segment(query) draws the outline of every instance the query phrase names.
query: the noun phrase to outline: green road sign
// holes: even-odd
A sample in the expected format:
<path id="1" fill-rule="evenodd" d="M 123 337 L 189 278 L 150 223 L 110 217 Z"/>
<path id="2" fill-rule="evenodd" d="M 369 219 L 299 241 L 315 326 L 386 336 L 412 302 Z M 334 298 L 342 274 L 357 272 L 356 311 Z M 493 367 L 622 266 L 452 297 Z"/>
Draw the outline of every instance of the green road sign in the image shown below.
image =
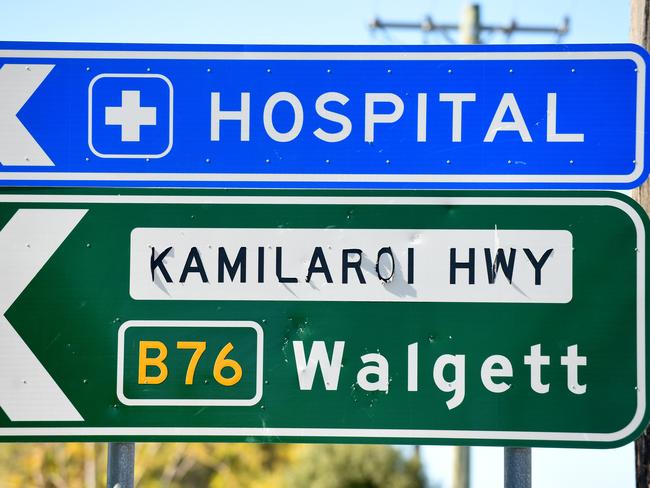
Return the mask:
<path id="1" fill-rule="evenodd" d="M 2 190 L 0 200 L 0 436 L 6 440 L 87 439 L 154 439 L 522 445 L 609 447 L 631 441 L 647 424 L 646 346 L 646 215 L 626 196 L 600 192 L 498 193 L 382 192 L 119 191 Z"/>

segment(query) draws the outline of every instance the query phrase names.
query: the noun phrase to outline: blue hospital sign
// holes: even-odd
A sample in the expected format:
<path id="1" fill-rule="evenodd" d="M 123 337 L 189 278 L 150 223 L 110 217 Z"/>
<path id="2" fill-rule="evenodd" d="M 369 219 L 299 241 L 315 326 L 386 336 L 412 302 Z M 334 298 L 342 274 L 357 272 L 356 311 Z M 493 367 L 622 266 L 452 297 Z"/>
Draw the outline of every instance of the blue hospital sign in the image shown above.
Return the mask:
<path id="1" fill-rule="evenodd" d="M 0 182 L 5 185 L 310 188 L 630 188 L 640 185 L 649 173 L 646 160 L 646 51 L 633 45 L 406 47 L 198 46 L 0 43 Z"/>

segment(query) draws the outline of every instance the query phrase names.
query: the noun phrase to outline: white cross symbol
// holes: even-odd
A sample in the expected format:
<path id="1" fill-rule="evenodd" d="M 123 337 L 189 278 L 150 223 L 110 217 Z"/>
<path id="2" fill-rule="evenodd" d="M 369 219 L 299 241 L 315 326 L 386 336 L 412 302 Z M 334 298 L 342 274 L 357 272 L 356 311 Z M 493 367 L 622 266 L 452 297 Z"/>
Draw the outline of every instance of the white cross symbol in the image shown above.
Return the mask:
<path id="1" fill-rule="evenodd" d="M 122 105 L 119 107 L 105 107 L 105 121 L 106 125 L 121 125 L 121 142 L 140 142 L 140 127 L 143 125 L 156 125 L 156 107 L 140 107 L 140 91 L 130 90 L 122 90 Z"/>

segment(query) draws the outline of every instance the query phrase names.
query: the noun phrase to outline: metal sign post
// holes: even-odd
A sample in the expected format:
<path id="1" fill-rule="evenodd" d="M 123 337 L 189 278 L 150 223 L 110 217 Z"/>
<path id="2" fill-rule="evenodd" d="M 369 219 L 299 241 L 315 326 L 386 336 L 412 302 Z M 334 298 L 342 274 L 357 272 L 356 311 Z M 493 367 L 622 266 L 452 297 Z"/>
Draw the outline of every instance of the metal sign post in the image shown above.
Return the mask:
<path id="1" fill-rule="evenodd" d="M 109 442 L 108 447 L 107 476 L 107 488 L 134 488 L 135 443 L 131 442 Z"/>
<path id="2" fill-rule="evenodd" d="M 504 447 L 504 488 L 531 488 L 531 448 L 526 448 Z"/>

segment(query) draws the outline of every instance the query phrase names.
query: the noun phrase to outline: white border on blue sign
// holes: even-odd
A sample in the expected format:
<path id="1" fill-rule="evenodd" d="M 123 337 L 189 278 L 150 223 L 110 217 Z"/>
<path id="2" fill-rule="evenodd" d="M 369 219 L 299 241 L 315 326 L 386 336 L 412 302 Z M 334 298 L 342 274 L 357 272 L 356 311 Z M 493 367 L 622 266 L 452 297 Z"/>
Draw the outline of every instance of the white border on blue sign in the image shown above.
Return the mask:
<path id="1" fill-rule="evenodd" d="M 636 100 L 636 133 L 634 169 L 631 173 L 622 175 L 573 175 L 553 174 L 549 175 L 421 174 L 368 174 L 274 173 L 168 173 L 28 172 L 0 172 L 0 179 L 8 181 L 60 182 L 79 181 L 114 182 L 142 182 L 172 183 L 177 187 L 198 182 L 226 183 L 230 182 L 249 183 L 253 186 L 257 183 L 281 187 L 283 183 L 304 185 L 333 183 L 364 184 L 382 183 L 391 184 L 561 184 L 608 184 L 625 185 L 632 184 L 643 174 L 645 165 L 644 154 L 646 72 L 645 59 L 635 51 L 574 51 L 541 52 L 535 51 L 500 52 L 385 52 L 369 51 L 348 52 L 254 51 L 143 51 L 15 49 L 0 49 L 0 58 L 83 59 L 195 60 L 213 61 L 220 60 L 288 60 L 341 61 L 469 61 L 492 60 L 628 60 L 635 62 L 637 75 Z"/>

